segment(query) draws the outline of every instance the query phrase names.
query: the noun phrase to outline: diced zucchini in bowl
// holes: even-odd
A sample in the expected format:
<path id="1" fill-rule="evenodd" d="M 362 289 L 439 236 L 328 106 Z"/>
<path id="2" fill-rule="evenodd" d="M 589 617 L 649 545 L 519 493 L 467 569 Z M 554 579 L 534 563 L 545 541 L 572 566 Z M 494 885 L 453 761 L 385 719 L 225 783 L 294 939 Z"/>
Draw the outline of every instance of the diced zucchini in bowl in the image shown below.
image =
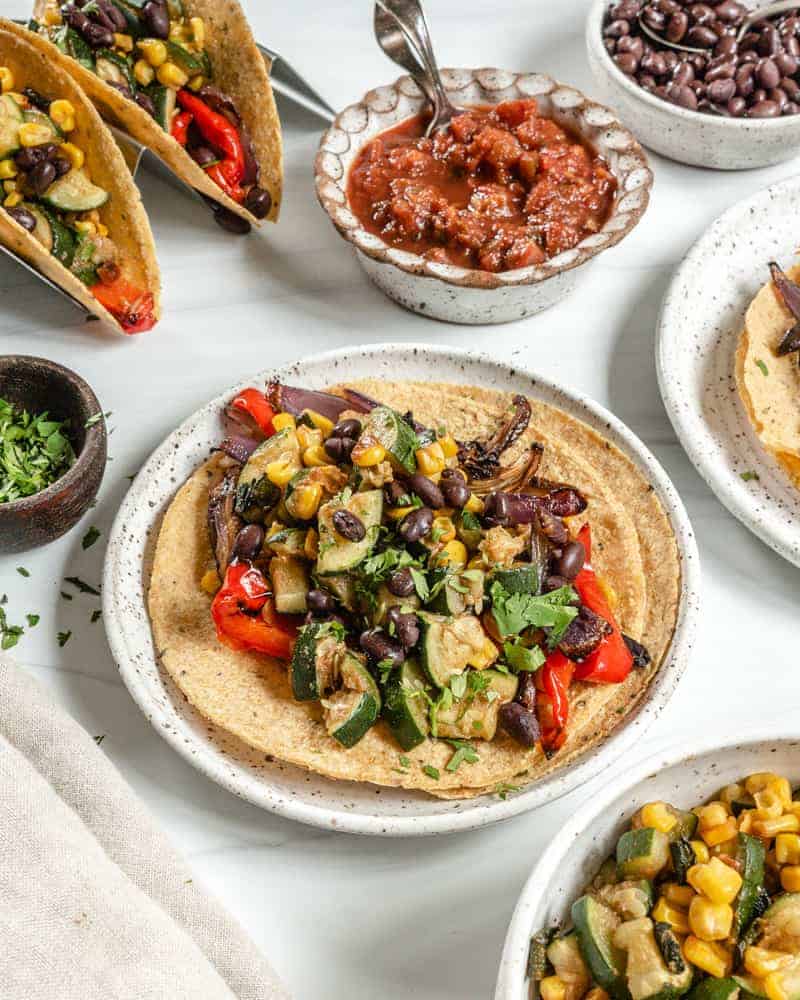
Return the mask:
<path id="1" fill-rule="evenodd" d="M 643 879 L 629 880 L 606 885 L 596 891 L 596 897 L 612 909 L 622 920 L 629 920 L 647 916 L 652 908 L 654 899 L 653 885 L 650 881 Z"/>
<path id="2" fill-rule="evenodd" d="M 612 909 L 592 896 L 584 895 L 572 905 L 571 914 L 582 954 L 596 983 L 618 1000 L 627 1000 L 627 988 L 625 982 L 625 957 L 614 941 L 615 932 L 620 925 L 620 919 Z"/>
<path id="3" fill-rule="evenodd" d="M 555 970 L 555 974 L 565 987 L 564 1000 L 580 1000 L 588 990 L 591 980 L 589 970 L 583 958 L 578 941 L 577 933 L 573 932 L 564 936 L 556 938 L 551 942 L 546 951 L 546 957 Z"/>
<path id="4" fill-rule="evenodd" d="M 638 829 L 625 831 L 618 841 L 616 855 L 619 874 L 623 878 L 636 878 L 653 879 L 665 869 L 670 860 L 669 841 L 665 834 L 652 828 L 643 827 Z"/>
<path id="5" fill-rule="evenodd" d="M 625 977 L 631 1000 L 676 1000 L 690 989 L 693 978 L 693 968 L 681 958 L 679 946 L 674 961 L 679 962 L 682 967 L 678 972 L 671 971 L 665 960 L 657 941 L 653 921 L 646 917 L 623 923 L 614 933 L 614 945 L 626 953 L 626 968 Z"/>

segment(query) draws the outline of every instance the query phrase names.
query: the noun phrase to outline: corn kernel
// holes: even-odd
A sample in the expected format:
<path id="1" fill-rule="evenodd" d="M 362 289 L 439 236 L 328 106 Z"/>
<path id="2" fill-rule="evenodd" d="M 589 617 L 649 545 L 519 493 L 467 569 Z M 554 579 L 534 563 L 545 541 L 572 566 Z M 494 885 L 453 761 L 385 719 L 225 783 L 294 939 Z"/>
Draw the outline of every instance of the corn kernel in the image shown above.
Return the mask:
<path id="1" fill-rule="evenodd" d="M 144 58 L 151 67 L 158 68 L 162 66 L 167 60 L 167 51 L 166 46 L 162 40 L 149 38 L 137 41 L 137 46 Z"/>
<path id="2" fill-rule="evenodd" d="M 690 844 L 695 854 L 696 859 L 698 863 L 707 863 L 710 859 L 710 853 L 705 843 L 700 840 L 691 840 Z"/>
<path id="3" fill-rule="evenodd" d="M 595 986 L 586 994 L 583 1000 L 609 1000 L 609 994 L 600 987 Z"/>
<path id="4" fill-rule="evenodd" d="M 779 973 L 772 973 L 764 979 L 764 989 L 769 1000 L 789 1000 L 789 997 L 783 986 L 783 980 Z"/>
<path id="5" fill-rule="evenodd" d="M 76 145 L 70 142 L 64 142 L 59 148 L 59 153 L 66 156 L 69 160 L 73 168 L 77 170 L 84 166 L 85 159 L 85 155 L 82 149 Z"/>
<path id="6" fill-rule="evenodd" d="M 285 486 L 293 476 L 297 470 L 292 462 L 283 459 L 279 459 L 266 465 L 266 476 L 274 485 L 281 486 Z"/>
<path id="7" fill-rule="evenodd" d="M 701 835 L 706 844 L 711 848 L 721 844 L 736 837 L 738 832 L 738 826 L 736 820 L 731 816 L 727 821 L 717 826 L 705 829 L 701 831 Z"/>
<path id="8" fill-rule="evenodd" d="M 63 99 L 59 99 L 52 102 L 49 107 L 48 112 L 50 119 L 65 132 L 75 129 L 75 109 L 73 104 L 69 100 Z"/>
<path id="9" fill-rule="evenodd" d="M 653 802 L 643 806 L 641 810 L 641 818 L 643 826 L 653 828 L 663 833 L 667 834 L 677 825 L 677 819 L 674 814 L 669 811 L 664 802 Z"/>
<path id="10" fill-rule="evenodd" d="M 187 32 L 185 27 L 179 22 L 173 22 L 170 27 L 169 32 L 169 39 L 178 43 L 187 41 Z"/>
<path id="11" fill-rule="evenodd" d="M 748 810 L 741 813 L 738 819 L 738 827 L 740 832 L 745 833 L 749 833 L 752 831 L 752 827 L 754 820 L 754 810 Z"/>
<path id="12" fill-rule="evenodd" d="M 698 827 L 701 832 L 723 824 L 727 821 L 729 814 L 728 808 L 721 802 L 713 802 L 696 810 L 698 817 Z"/>
<path id="13" fill-rule="evenodd" d="M 662 886 L 661 891 L 662 897 L 675 906 L 688 909 L 695 894 L 691 886 L 687 885 L 679 885 L 675 883 L 667 883 Z"/>
<path id="14" fill-rule="evenodd" d="M 426 475 L 441 473 L 446 466 L 444 451 L 439 441 L 435 441 L 417 450 L 415 454 L 419 471 Z"/>
<path id="15" fill-rule="evenodd" d="M 731 903 L 736 897 L 742 885 L 742 878 L 736 870 L 726 864 L 715 856 L 707 864 L 697 864 L 689 868 L 687 875 L 688 882 L 698 892 L 704 894 L 712 903 L 721 904 Z"/>
<path id="16" fill-rule="evenodd" d="M 447 565 L 455 567 L 462 567 L 466 565 L 468 558 L 468 553 L 466 547 L 461 541 L 455 539 L 448 542 L 436 555 L 436 561 L 437 565 Z"/>
<path id="17" fill-rule="evenodd" d="M 781 833 L 776 837 L 775 854 L 777 863 L 783 865 L 795 865 L 800 864 L 800 836 L 793 833 Z"/>
<path id="18" fill-rule="evenodd" d="M 15 180 L 10 179 L 2 181 L 2 186 L 5 193 L 10 194 L 17 190 L 17 184 Z"/>
<path id="19" fill-rule="evenodd" d="M 465 505 L 464 509 L 475 514 L 479 514 L 483 512 L 485 506 L 483 501 L 480 497 L 473 493 Z"/>
<path id="20" fill-rule="evenodd" d="M 455 457 L 458 453 L 458 445 L 451 434 L 446 434 L 441 437 L 438 440 L 443 452 L 445 458 Z"/>
<path id="21" fill-rule="evenodd" d="M 84 235 L 91 236 L 96 234 L 97 230 L 96 224 L 90 221 L 84 220 L 79 220 L 74 223 L 74 228 L 80 233 Z"/>
<path id="22" fill-rule="evenodd" d="M 25 147 L 30 147 L 43 144 L 51 140 L 52 133 L 50 128 L 39 124 L 35 122 L 26 122 L 19 126 L 18 135 L 20 144 Z"/>
<path id="23" fill-rule="evenodd" d="M 108 236 L 109 232 L 108 228 L 105 224 L 101 223 L 97 223 L 97 235 L 104 237 Z"/>
<path id="24" fill-rule="evenodd" d="M 779 779 L 778 775 L 772 772 L 759 772 L 749 775 L 745 780 L 745 787 L 748 793 L 754 796 L 756 792 L 760 791 L 769 785 L 774 780 Z"/>
<path id="25" fill-rule="evenodd" d="M 333 431 L 334 425 L 332 421 L 323 415 L 310 409 L 303 410 L 303 414 L 310 420 L 314 427 L 321 431 L 325 438 L 329 437 Z"/>
<path id="26" fill-rule="evenodd" d="M 665 898 L 661 897 L 652 912 L 652 917 L 654 921 L 669 924 L 673 931 L 678 934 L 684 935 L 689 933 L 690 929 L 687 913 L 683 910 L 670 905 Z"/>
<path id="27" fill-rule="evenodd" d="M 800 831 L 800 817 L 789 813 L 779 817 L 768 819 L 760 819 L 753 822 L 752 829 L 755 835 L 762 838 L 771 838 L 776 836 L 781 833 L 795 833 Z"/>
<path id="28" fill-rule="evenodd" d="M 201 49 L 204 47 L 205 39 L 205 27 L 203 19 L 200 17 L 189 17 L 189 25 L 191 29 L 193 42 Z"/>
<path id="29" fill-rule="evenodd" d="M 189 89 L 193 91 L 199 91 L 205 82 L 205 77 L 201 73 L 190 78 L 188 85 Z"/>
<path id="30" fill-rule="evenodd" d="M 303 453 L 303 462 L 306 467 L 318 467 L 332 464 L 331 460 L 324 448 L 319 444 L 314 444 L 305 449 Z"/>
<path id="31" fill-rule="evenodd" d="M 207 593 L 211 595 L 215 594 L 221 585 L 220 579 L 216 569 L 209 569 L 203 576 L 201 580 L 201 588 Z"/>
<path id="32" fill-rule="evenodd" d="M 322 434 L 319 430 L 303 425 L 297 426 L 297 436 L 300 446 L 303 451 L 312 447 L 322 445 L 323 438 Z M 330 457 L 327 462 L 331 462 Z"/>
<path id="33" fill-rule="evenodd" d="M 0 66 L 0 86 L 3 93 L 13 90 L 14 86 L 14 77 L 12 72 L 8 67 Z"/>
<path id="34" fill-rule="evenodd" d="M 134 76 L 137 82 L 142 86 L 147 86 L 152 83 L 155 75 L 153 67 L 148 63 L 146 59 L 142 58 L 137 60 L 134 65 Z"/>
<path id="35" fill-rule="evenodd" d="M 311 560 L 316 560 L 319 549 L 319 537 L 317 531 L 313 528 L 309 528 L 305 536 L 303 549 L 305 557 Z"/>
<path id="36" fill-rule="evenodd" d="M 612 611 L 616 611 L 619 605 L 619 597 L 616 590 L 607 578 L 599 574 L 595 574 L 598 585 L 603 593 Z"/>
<path id="37" fill-rule="evenodd" d="M 780 876 L 781 885 L 785 892 L 800 893 L 800 865 L 789 865 L 781 869 Z"/>
<path id="38" fill-rule="evenodd" d="M 396 521 L 401 521 L 405 516 L 416 508 L 412 506 L 405 506 L 403 507 L 398 507 L 390 509 L 386 512 L 386 516 L 390 519 Z"/>
<path id="39" fill-rule="evenodd" d="M 315 516 L 322 500 L 323 493 L 322 486 L 318 483 L 305 483 L 297 487 L 292 496 L 292 514 L 300 520 L 309 520 Z"/>
<path id="40" fill-rule="evenodd" d="M 760 820 L 776 819 L 782 816 L 784 809 L 784 805 L 780 795 L 768 787 L 766 787 L 754 793 L 757 817 Z"/>
<path id="41" fill-rule="evenodd" d="M 21 192 L 13 191 L 4 198 L 3 202 L 3 206 L 7 208 L 17 207 L 23 200 Z"/>
<path id="42" fill-rule="evenodd" d="M 51 27 L 57 26 L 62 23 L 62 19 L 60 11 L 58 8 L 48 7 L 45 11 L 43 17 L 43 22 L 46 26 Z"/>
<path id="43" fill-rule="evenodd" d="M 539 992 L 542 1000 L 565 1000 L 566 996 L 566 985 L 558 976 L 550 976 L 543 979 L 539 982 Z"/>
<path id="44" fill-rule="evenodd" d="M 433 519 L 431 535 L 434 541 L 446 543 L 452 541 L 456 535 L 455 527 L 451 519 L 447 516 L 438 516 Z"/>
<path id="45" fill-rule="evenodd" d="M 156 75 L 159 83 L 166 87 L 179 89 L 185 86 L 188 81 L 188 75 L 178 66 L 171 62 L 166 62 L 157 68 Z"/>
<path id="46" fill-rule="evenodd" d="M 381 444 L 376 444 L 359 451 L 354 449 L 352 456 L 354 463 L 361 467 L 371 467 L 380 464 L 386 457 L 386 450 Z"/>
<path id="47" fill-rule="evenodd" d="M 784 777 L 777 777 L 768 783 L 767 787 L 776 794 L 781 801 L 785 809 L 791 805 L 792 801 L 792 790 L 790 782 Z"/>
<path id="48" fill-rule="evenodd" d="M 0 159 L 0 179 L 4 180 L 13 178 L 17 176 L 18 170 L 13 159 L 9 158 Z"/>
<path id="49" fill-rule="evenodd" d="M 294 415 L 284 412 L 279 412 L 273 417 L 272 422 L 273 427 L 276 432 L 290 428 L 294 429 L 296 426 L 296 421 Z"/>
<path id="50" fill-rule="evenodd" d="M 714 903 L 704 897 L 696 896 L 692 901 L 689 910 L 689 925 L 693 934 L 703 941 L 713 941 L 724 940 L 730 933 L 733 920 L 733 911 L 730 905 L 722 903 Z"/>
<path id="51" fill-rule="evenodd" d="M 689 962 L 708 974 L 717 978 L 723 978 L 730 974 L 733 965 L 731 955 L 720 945 L 714 942 L 701 941 L 697 937 L 691 936 L 686 939 L 683 948 L 684 956 Z"/>
<path id="52" fill-rule="evenodd" d="M 744 958 L 744 964 L 747 972 L 759 979 L 763 979 L 772 973 L 780 971 L 792 962 L 792 957 L 783 952 L 779 952 L 756 946 L 749 946 L 745 949 Z"/>
<path id="53" fill-rule="evenodd" d="M 123 33 L 114 33 L 114 43 L 115 47 L 127 53 L 133 52 L 133 39 L 131 35 Z"/>
<path id="54" fill-rule="evenodd" d="M 469 665 L 477 669 L 483 669 L 491 665 L 498 657 L 498 650 L 494 643 L 487 636 L 481 649 L 472 653 L 470 659 L 467 661 Z"/>

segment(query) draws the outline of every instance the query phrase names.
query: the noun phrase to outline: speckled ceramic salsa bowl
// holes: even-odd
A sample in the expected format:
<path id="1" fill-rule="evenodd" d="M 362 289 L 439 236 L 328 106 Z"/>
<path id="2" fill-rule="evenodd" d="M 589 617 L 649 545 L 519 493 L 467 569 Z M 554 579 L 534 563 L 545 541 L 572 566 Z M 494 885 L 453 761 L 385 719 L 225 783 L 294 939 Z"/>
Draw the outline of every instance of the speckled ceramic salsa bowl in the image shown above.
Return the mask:
<path id="1" fill-rule="evenodd" d="M 540 113 L 579 135 L 605 159 L 618 181 L 617 197 L 602 230 L 585 238 L 576 247 L 534 266 L 495 273 L 435 262 L 392 246 L 364 228 L 349 206 L 347 188 L 350 169 L 364 146 L 379 134 L 424 110 L 426 102 L 419 88 L 408 75 L 369 92 L 364 99 L 341 112 L 321 140 L 315 163 L 315 179 L 318 198 L 340 234 L 354 246 L 358 258 L 368 275 L 388 296 L 412 311 L 445 321 L 473 324 L 500 323 L 522 318 L 548 308 L 571 291 L 579 276 L 600 253 L 618 243 L 636 226 L 647 207 L 653 179 L 645 155 L 633 134 L 622 126 L 612 111 L 590 100 L 577 89 L 558 83 L 546 74 L 524 74 L 489 68 L 442 70 L 444 84 L 455 106 L 488 106 L 515 99 L 536 98 Z"/>
<path id="2" fill-rule="evenodd" d="M 664 800 L 684 810 L 710 799 L 723 787 L 752 773 L 770 771 L 784 775 L 795 785 L 800 782 L 800 739 L 786 735 L 753 736 L 752 741 L 723 746 L 701 745 L 687 755 L 686 744 L 658 753 L 619 774 L 598 791 L 572 817 L 539 858 L 519 897 L 506 937 L 494 1000 L 529 1000 L 532 994 L 527 968 L 531 936 L 544 928 L 567 925 L 570 907 L 597 872 L 603 861 L 613 853 L 617 840 L 638 808 L 650 801 Z"/>

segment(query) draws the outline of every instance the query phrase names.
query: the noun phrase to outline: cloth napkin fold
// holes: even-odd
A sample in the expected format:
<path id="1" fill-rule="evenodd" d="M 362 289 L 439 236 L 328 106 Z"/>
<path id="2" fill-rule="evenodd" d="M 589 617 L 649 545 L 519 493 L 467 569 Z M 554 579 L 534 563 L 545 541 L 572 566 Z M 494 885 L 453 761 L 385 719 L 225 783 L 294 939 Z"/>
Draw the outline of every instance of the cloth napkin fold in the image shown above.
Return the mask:
<path id="1" fill-rule="evenodd" d="M 89 735 L 8 657 L 0 657 L 0 998 L 8 1000 L 288 1000 L 288 994 L 269 965 L 235 921 L 192 882 L 191 871 L 156 826 L 144 806 Z"/>

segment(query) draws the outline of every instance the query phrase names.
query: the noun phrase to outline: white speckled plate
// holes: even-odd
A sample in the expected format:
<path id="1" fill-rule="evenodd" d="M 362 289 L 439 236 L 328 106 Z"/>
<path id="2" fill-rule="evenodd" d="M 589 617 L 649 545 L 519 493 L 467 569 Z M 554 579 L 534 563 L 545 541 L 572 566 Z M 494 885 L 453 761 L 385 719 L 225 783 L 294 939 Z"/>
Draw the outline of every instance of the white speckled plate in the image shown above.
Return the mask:
<path id="1" fill-rule="evenodd" d="M 793 178 L 768 188 L 735 205 L 716 220 L 691 249 L 674 276 L 662 306 L 656 346 L 656 361 L 661 392 L 671 421 L 689 457 L 721 502 L 761 539 L 794 564 L 800 565 L 800 493 L 776 461 L 764 450 L 753 431 L 735 385 L 735 354 L 748 304 L 769 277 L 767 263 L 774 259 L 787 268 L 795 262 L 800 216 L 800 178 Z M 742 473 L 755 472 L 759 478 L 742 479 Z"/>
<path id="2" fill-rule="evenodd" d="M 537 862 L 520 895 L 506 938 L 494 1000 L 528 1000 L 533 995 L 526 971 L 531 937 L 540 930 L 568 923 L 570 906 L 593 878 L 603 861 L 612 854 L 617 840 L 633 813 L 646 802 L 664 800 L 686 809 L 712 798 L 721 788 L 755 772 L 774 771 L 786 776 L 794 786 L 800 781 L 800 740 L 784 734 L 764 735 L 762 731 L 750 741 L 719 748 L 707 743 L 699 745 L 687 756 L 685 743 L 655 754 L 614 778 L 573 815 Z"/>
<path id="3" fill-rule="evenodd" d="M 352 348 L 325 354 L 256 376 L 241 385 L 276 378 L 313 388 L 367 376 L 459 382 L 523 393 L 552 404 L 583 420 L 618 446 L 649 480 L 666 510 L 677 539 L 681 563 L 682 585 L 675 636 L 664 662 L 641 705 L 616 732 L 571 765 L 503 801 L 494 795 L 458 802 L 436 800 L 421 794 L 356 783 L 332 781 L 264 757 L 209 724 L 183 698 L 157 664 L 146 607 L 146 583 L 161 517 L 178 487 L 219 442 L 221 406 L 241 387 L 233 387 L 195 413 L 154 452 L 135 480 L 116 517 L 108 547 L 103 584 L 103 621 L 124 682 L 154 728 L 195 767 L 230 791 L 270 811 L 322 828 L 374 835 L 423 835 L 477 828 L 542 805 L 595 776 L 635 742 L 669 700 L 689 657 L 698 611 L 699 565 L 695 539 L 683 505 L 661 466 L 628 428 L 599 405 L 531 374 L 503 366 L 483 356 L 418 345 L 381 345 L 368 348 Z"/>

